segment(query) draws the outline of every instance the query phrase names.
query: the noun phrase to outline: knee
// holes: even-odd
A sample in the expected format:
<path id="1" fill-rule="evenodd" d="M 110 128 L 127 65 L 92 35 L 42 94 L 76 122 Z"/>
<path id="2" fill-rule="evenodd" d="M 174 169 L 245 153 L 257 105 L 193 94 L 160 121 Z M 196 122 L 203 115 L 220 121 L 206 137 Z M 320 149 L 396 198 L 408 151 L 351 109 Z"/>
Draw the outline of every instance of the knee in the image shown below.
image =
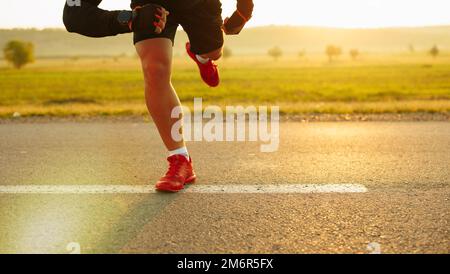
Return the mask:
<path id="1" fill-rule="evenodd" d="M 206 57 L 210 59 L 215 61 L 220 59 L 221 58 L 223 53 L 223 49 L 221 48 L 219 49 L 218 49 L 209 53 L 205 54 L 204 57 Z"/>
<path id="2" fill-rule="evenodd" d="M 157 88 L 166 85 L 170 83 L 171 73 L 171 66 L 169 62 L 163 61 L 143 61 L 142 64 L 146 85 L 151 88 Z"/>

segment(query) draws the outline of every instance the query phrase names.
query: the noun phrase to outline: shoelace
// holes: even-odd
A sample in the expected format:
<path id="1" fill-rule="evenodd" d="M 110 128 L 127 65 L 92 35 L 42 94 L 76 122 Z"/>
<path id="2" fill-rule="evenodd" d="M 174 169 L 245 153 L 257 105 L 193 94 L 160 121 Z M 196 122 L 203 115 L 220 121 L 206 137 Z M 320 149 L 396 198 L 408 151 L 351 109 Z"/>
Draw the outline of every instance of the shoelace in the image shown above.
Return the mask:
<path id="1" fill-rule="evenodd" d="M 173 176 L 178 175 L 179 172 L 181 168 L 180 160 L 176 159 L 169 162 L 169 169 L 166 174 L 166 176 Z"/>
<path id="2" fill-rule="evenodd" d="M 211 65 L 212 66 L 208 66 L 209 73 L 210 75 L 214 73 L 215 73 L 215 72 L 217 69 L 217 64 L 211 60 L 210 59 Z"/>

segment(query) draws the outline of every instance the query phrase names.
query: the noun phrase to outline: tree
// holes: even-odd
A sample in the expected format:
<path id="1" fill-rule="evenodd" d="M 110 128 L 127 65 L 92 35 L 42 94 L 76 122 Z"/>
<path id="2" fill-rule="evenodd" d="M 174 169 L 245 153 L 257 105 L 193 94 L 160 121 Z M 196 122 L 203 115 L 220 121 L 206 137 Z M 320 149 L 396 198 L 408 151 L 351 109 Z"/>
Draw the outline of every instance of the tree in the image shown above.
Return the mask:
<path id="1" fill-rule="evenodd" d="M 332 62 L 334 57 L 337 57 L 341 55 L 342 53 L 342 49 L 340 47 L 332 45 L 328 45 L 326 49 L 326 53 L 328 57 L 330 62 Z"/>
<path id="2" fill-rule="evenodd" d="M 228 47 L 224 47 L 223 52 L 223 58 L 226 59 L 230 58 L 232 55 L 233 54 L 231 49 Z"/>
<path id="3" fill-rule="evenodd" d="M 352 59 L 352 60 L 356 60 L 358 57 L 360 53 L 358 49 L 351 49 L 349 53 Z"/>
<path id="4" fill-rule="evenodd" d="M 32 43 L 22 41 L 14 40 L 7 43 L 3 50 L 4 52 L 4 58 L 9 62 L 16 68 L 19 69 L 26 65 L 26 64 L 34 62 L 34 47 Z"/>
<path id="5" fill-rule="evenodd" d="M 277 46 L 275 47 L 274 47 L 270 49 L 269 48 L 268 55 L 270 56 L 276 60 L 278 60 L 283 54 L 282 49 Z"/>
<path id="6" fill-rule="evenodd" d="M 298 52 L 298 57 L 301 58 L 302 58 L 306 56 L 306 50 L 302 49 L 304 50 L 302 50 Z"/>
<path id="7" fill-rule="evenodd" d="M 430 49 L 429 54 L 434 58 L 435 58 L 439 55 L 440 51 L 438 47 L 435 45 Z"/>

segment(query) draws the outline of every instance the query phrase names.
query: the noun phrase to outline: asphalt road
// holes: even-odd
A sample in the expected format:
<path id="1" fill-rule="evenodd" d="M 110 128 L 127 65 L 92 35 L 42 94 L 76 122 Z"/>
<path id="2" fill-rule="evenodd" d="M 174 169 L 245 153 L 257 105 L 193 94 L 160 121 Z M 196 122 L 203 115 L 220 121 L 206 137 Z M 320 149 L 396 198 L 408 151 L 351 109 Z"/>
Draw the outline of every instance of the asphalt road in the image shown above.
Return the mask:
<path id="1" fill-rule="evenodd" d="M 68 253 L 72 247 L 83 253 L 339 253 L 370 253 L 368 246 L 380 248 L 380 253 L 450 253 L 450 122 L 374 122 L 358 123 L 341 123 L 281 123 L 280 148 L 276 153 L 260 153 L 259 143 L 243 142 L 216 143 L 194 142 L 189 144 L 199 178 L 198 185 L 219 185 L 362 184 L 368 189 L 367 193 L 253 194 L 236 193 L 212 194 L 208 193 L 144 194 L 0 194 L 0 253 Z M 52 123 L 24 124 L 16 123 L 0 125 L 0 186 L 51 185 L 139 185 L 152 184 L 166 171 L 165 151 L 152 124 L 126 122 L 114 123 L 93 123 L 58 122 Z"/>

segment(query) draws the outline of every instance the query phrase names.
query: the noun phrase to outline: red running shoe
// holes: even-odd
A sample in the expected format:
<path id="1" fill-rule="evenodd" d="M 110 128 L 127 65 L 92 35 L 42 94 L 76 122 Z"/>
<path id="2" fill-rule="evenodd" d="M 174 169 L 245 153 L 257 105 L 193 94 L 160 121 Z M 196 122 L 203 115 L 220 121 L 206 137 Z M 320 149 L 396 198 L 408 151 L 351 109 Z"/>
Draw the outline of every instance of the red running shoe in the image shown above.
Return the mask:
<path id="1" fill-rule="evenodd" d="M 195 61 L 199 67 L 201 76 L 203 80 L 208 86 L 212 87 L 216 87 L 218 86 L 220 82 L 218 69 L 216 64 L 211 60 L 204 64 L 199 61 L 196 56 L 196 54 L 191 52 L 190 49 L 190 42 L 186 43 L 186 50 L 191 59 Z"/>
<path id="2" fill-rule="evenodd" d="M 167 159 L 169 162 L 169 169 L 164 177 L 159 180 L 156 185 L 156 189 L 160 191 L 171 192 L 178 192 L 183 189 L 186 184 L 193 183 L 195 182 L 196 178 L 193 168 L 192 160 L 190 159 L 188 160 L 185 156 L 181 155 L 173 155 Z"/>

